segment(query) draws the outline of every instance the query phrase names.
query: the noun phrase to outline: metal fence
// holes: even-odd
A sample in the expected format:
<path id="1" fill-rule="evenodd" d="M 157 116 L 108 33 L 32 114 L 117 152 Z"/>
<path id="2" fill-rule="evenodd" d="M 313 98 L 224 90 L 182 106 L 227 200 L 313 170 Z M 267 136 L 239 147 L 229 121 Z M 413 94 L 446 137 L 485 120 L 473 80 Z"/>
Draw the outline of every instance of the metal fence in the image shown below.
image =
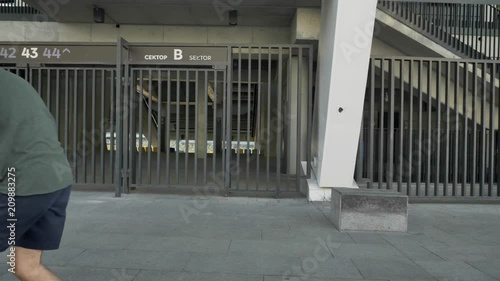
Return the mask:
<path id="1" fill-rule="evenodd" d="M 39 12 L 38 10 L 30 6 L 23 1 L 19 0 L 2 0 L 4 1 L 0 1 L 0 14 L 38 14 Z"/>
<path id="2" fill-rule="evenodd" d="M 110 145 L 114 140 L 114 111 L 115 85 L 114 80 L 116 71 L 114 67 L 70 67 L 66 66 L 52 67 L 4 67 L 30 82 L 40 95 L 53 115 L 60 141 L 66 153 L 74 174 L 75 183 L 91 185 L 113 185 L 114 163 L 114 151 Z"/>
<path id="3" fill-rule="evenodd" d="M 383 1 L 379 1 L 379 8 L 383 11 L 387 12 L 403 22 L 415 28 L 459 54 L 470 58 L 500 60 L 500 9 L 493 5 L 475 4 L 426 3 Z"/>
<path id="4" fill-rule="evenodd" d="M 499 77 L 500 62 L 494 61 L 428 59 L 406 58 L 372 58 L 370 62 L 370 70 L 355 178 L 360 182 L 367 181 L 368 188 L 394 189 L 412 196 L 500 196 L 498 182 L 500 178 L 500 139 L 498 134 L 499 114 Z"/>

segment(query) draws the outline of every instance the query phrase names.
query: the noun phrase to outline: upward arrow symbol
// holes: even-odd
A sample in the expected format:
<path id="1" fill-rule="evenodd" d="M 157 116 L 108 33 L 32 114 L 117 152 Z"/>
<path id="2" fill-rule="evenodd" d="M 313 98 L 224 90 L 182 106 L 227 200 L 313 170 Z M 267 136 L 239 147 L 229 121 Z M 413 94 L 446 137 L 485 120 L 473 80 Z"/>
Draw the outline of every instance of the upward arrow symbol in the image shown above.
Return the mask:
<path id="1" fill-rule="evenodd" d="M 63 51 L 63 53 L 67 53 L 65 52 L 70 53 L 72 52 L 67 48 L 66 47 Z"/>

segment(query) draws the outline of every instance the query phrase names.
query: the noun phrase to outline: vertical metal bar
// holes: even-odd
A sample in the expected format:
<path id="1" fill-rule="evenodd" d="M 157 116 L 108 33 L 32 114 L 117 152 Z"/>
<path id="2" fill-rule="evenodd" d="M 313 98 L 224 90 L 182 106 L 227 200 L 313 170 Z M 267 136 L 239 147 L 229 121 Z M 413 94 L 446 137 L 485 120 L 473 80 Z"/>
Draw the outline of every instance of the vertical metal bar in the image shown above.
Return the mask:
<path id="1" fill-rule="evenodd" d="M 389 129 L 388 148 L 387 155 L 388 159 L 387 160 L 389 165 L 388 170 L 388 174 L 386 177 L 387 185 L 387 189 L 393 189 L 394 167 L 394 143 L 395 139 L 394 128 L 394 123 L 395 91 L 395 81 L 394 77 L 395 75 L 394 71 L 395 59 L 390 59 L 389 62 L 389 69 L 388 69 L 390 78 L 390 82 L 389 107 Z"/>
<path id="2" fill-rule="evenodd" d="M 459 158 L 459 133 L 460 129 L 459 124 L 459 105 L 458 100 L 459 96 L 460 74 L 459 75 L 460 68 L 460 64 L 457 62 L 455 62 L 455 74 L 454 97 L 454 101 L 455 121 L 454 128 L 455 132 L 454 153 L 453 162 L 454 160 L 453 184 L 452 195 L 457 197 L 458 177 L 459 171 L 458 167 L 459 163 L 458 156 Z"/>
<path id="3" fill-rule="evenodd" d="M 467 16 L 463 18 L 467 24 L 464 27 L 464 35 L 466 36 L 464 42 L 466 50 L 466 56 L 469 56 L 470 58 L 470 39 L 470 28 L 471 22 L 470 24 L 471 19 L 470 10 L 470 6 L 466 4 L 465 5 L 465 11 Z"/>
<path id="4" fill-rule="evenodd" d="M 269 47 L 268 60 L 268 81 L 267 104 L 267 125 L 266 123 L 267 128 L 266 149 L 267 157 L 266 162 L 266 190 L 269 190 L 270 178 L 270 158 L 271 154 L 270 147 L 270 141 L 271 131 L 270 127 L 271 121 L 271 90 L 272 90 L 271 86 L 272 80 L 271 82 L 272 76 L 271 78 L 272 72 L 272 49 L 273 48 Z"/>
<path id="5" fill-rule="evenodd" d="M 106 146 L 105 139 L 105 134 L 106 130 L 104 126 L 105 120 L 104 122 L 105 116 L 105 84 L 106 78 L 105 80 L 106 73 L 104 69 L 102 69 L 101 72 L 101 97 L 100 101 L 101 105 L 101 112 L 100 116 L 101 118 L 99 131 L 100 129 L 100 148 L 101 146 L 100 155 L 100 167 L 101 165 L 100 173 L 101 183 L 105 185 L 105 156 L 104 151 Z"/>
<path id="6" fill-rule="evenodd" d="M 198 70 L 196 71 L 195 72 L 195 122 L 195 155 L 194 168 L 195 172 L 194 179 L 194 184 L 198 186 L 198 150 L 199 136 L 198 132 L 199 128 L 199 116 L 198 112 L 199 102 L 199 70 Z"/>
<path id="7" fill-rule="evenodd" d="M 122 88 L 123 92 L 122 112 L 122 127 L 123 131 L 122 136 L 122 147 L 121 145 L 122 156 L 123 184 L 122 182 L 123 190 L 128 194 L 130 190 L 129 173 L 129 158 L 130 154 L 128 151 L 130 141 L 129 128 L 129 102 L 129 92 L 127 89 L 129 82 L 129 71 L 128 64 L 126 61 L 125 64 L 123 78 L 124 82 Z"/>
<path id="8" fill-rule="evenodd" d="M 111 70 L 110 79 L 110 105 L 111 103 L 110 110 L 110 121 L 111 119 L 110 128 L 110 152 L 111 174 L 111 183 L 115 183 L 115 166 L 116 164 L 114 152 L 116 146 L 115 144 L 116 140 L 115 135 L 116 132 L 115 127 L 115 121 L 116 123 L 115 116 L 116 118 L 115 111 L 115 102 L 116 96 L 115 88 L 116 74 L 116 70 Z M 119 192 L 116 189 L 115 192 Z M 115 196 L 119 196 L 116 193 Z M 84 85 L 86 84 L 84 81 Z"/>
<path id="9" fill-rule="evenodd" d="M 471 12 L 472 16 L 471 21 L 472 19 L 471 26 L 471 40 L 470 44 L 472 56 L 472 58 L 477 59 L 477 19 L 476 15 L 477 9 L 476 5 L 471 5 Z"/>
<path id="10" fill-rule="evenodd" d="M 121 108 L 122 104 L 121 95 L 123 90 L 122 85 L 122 79 L 123 75 L 122 70 L 122 41 L 119 39 L 118 46 L 117 63 L 117 67 L 115 76 L 116 88 L 115 104 L 116 124 L 116 146 L 113 142 L 112 145 L 115 146 L 111 149 L 116 150 L 115 161 L 114 180 L 115 178 L 115 196 L 120 198 L 122 190 L 122 176 L 121 172 L 122 164 L 122 155 L 121 151 L 122 145 L 122 119 Z"/>
<path id="11" fill-rule="evenodd" d="M 56 97 L 55 95 L 56 103 L 56 121 L 57 133 L 57 137 L 60 138 L 61 129 L 60 126 L 60 120 L 59 122 L 60 117 L 59 114 L 60 108 L 61 92 L 59 91 L 60 85 L 60 73 L 61 73 L 59 69 L 56 69 Z"/>
<path id="12" fill-rule="evenodd" d="M 65 103 L 64 101 L 65 113 L 64 118 L 65 120 L 64 125 L 65 123 L 64 136 L 64 149 L 66 156 L 68 152 L 69 134 L 69 94 L 70 90 L 69 81 L 69 71 L 67 68 L 65 71 Z"/>
<path id="13" fill-rule="evenodd" d="M 434 196 L 438 196 L 439 189 L 440 185 L 440 158 L 441 148 L 440 150 L 441 142 L 441 103 L 441 78 L 442 74 L 441 61 L 437 61 L 437 70 L 436 93 L 437 107 L 436 122 L 436 142 L 435 140 L 436 152 L 435 154 L 436 158 L 435 182 L 434 191 Z"/>
<path id="14" fill-rule="evenodd" d="M 82 136 L 82 155 L 83 177 L 83 182 L 86 183 L 87 181 L 87 150 L 86 152 L 87 146 L 86 137 L 87 129 L 87 70 L 83 68 L 83 92 L 82 97 L 83 101 L 82 120 L 83 125 Z"/>
<path id="15" fill-rule="evenodd" d="M 478 65 L 475 61 L 473 64 L 472 62 L 473 70 L 473 75 L 472 80 L 473 84 L 472 110 L 472 121 L 473 125 L 472 134 L 472 150 L 471 157 L 472 155 L 471 164 L 471 180 L 470 195 L 475 197 L 476 181 L 477 180 L 476 173 L 476 168 L 477 162 L 476 153 L 477 149 L 476 145 L 477 141 L 477 126 L 476 111 L 477 101 L 477 77 L 478 73 L 477 72 Z"/>
<path id="16" fill-rule="evenodd" d="M 467 160 L 468 152 L 467 146 L 468 130 L 468 109 L 467 98 L 469 85 L 468 80 L 468 72 L 469 64 L 466 60 L 464 63 L 464 83 L 463 98 L 464 100 L 463 109 L 464 125 L 463 123 L 464 135 L 464 140 L 463 159 L 462 163 L 463 163 L 462 169 L 463 167 L 462 190 L 462 196 L 465 196 L 466 191 L 467 177 L 468 169 L 467 171 L 468 158 Z"/>
<path id="17" fill-rule="evenodd" d="M 161 154 L 162 150 L 161 149 L 163 141 L 162 136 L 162 132 L 164 129 L 163 124 L 163 120 L 162 103 L 163 99 L 162 94 L 162 70 L 158 69 L 157 72 L 158 84 L 157 104 L 158 108 L 157 117 L 157 151 L 156 149 L 157 157 L 157 168 L 156 173 L 157 175 L 156 182 L 159 186 L 161 183 Z M 135 133 L 135 130 L 130 132 Z"/>
<path id="18" fill-rule="evenodd" d="M 445 65 L 446 65 L 446 70 L 445 93 L 445 97 L 446 115 L 445 134 L 446 132 L 445 141 L 445 159 L 444 186 L 443 195 L 448 197 L 448 190 L 450 175 L 449 167 L 450 157 L 450 63 L 448 60 Z"/>
<path id="19" fill-rule="evenodd" d="M 381 81 L 380 105 L 379 120 L 379 153 L 377 154 L 378 158 L 378 189 L 381 189 L 384 177 L 384 170 L 385 172 L 383 151 L 384 147 L 384 132 L 385 134 L 384 125 L 384 117 L 385 109 L 384 111 L 385 95 L 386 95 L 385 88 L 385 59 L 381 59 L 380 79 Z"/>
<path id="20" fill-rule="evenodd" d="M 241 45 L 238 50 L 238 99 L 237 122 L 237 160 L 236 166 L 237 176 L 237 180 L 236 189 L 240 190 L 240 172 L 241 174 L 240 166 L 240 162 L 241 140 L 241 94 L 242 64 L 242 50 Z"/>
<path id="21" fill-rule="evenodd" d="M 176 89 L 176 126 L 175 124 L 176 132 L 176 140 L 175 165 L 175 171 L 176 185 L 179 185 L 179 164 L 180 158 L 179 151 L 180 129 L 180 90 L 181 76 L 181 72 L 177 69 L 176 76 L 177 74 Z M 208 118 L 205 118 L 205 129 L 208 125 Z M 208 90 L 207 88 L 204 95 L 208 97 Z M 205 150 L 205 154 L 206 154 L 206 141 L 204 144 Z M 206 77 L 206 82 L 208 85 L 208 77 Z M 204 181 L 204 185 L 206 183 L 205 179 Z M 206 179 L 206 174 L 204 178 Z M 205 105 L 205 109 L 206 111 L 206 107 Z M 207 137 L 205 134 L 205 138 Z M 206 155 L 205 155 L 205 159 L 206 159 Z"/>
<path id="22" fill-rule="evenodd" d="M 461 4 L 460 7 L 459 27 L 459 31 L 460 39 L 459 41 L 460 45 L 460 51 L 463 53 L 461 54 L 465 54 L 465 37 L 466 33 L 465 30 L 467 17 L 466 19 L 466 5 Z"/>
<path id="23" fill-rule="evenodd" d="M 414 155 L 413 150 L 413 109 L 414 111 L 413 104 L 414 100 L 413 93 L 413 67 L 414 61 L 410 58 L 409 63 L 408 75 L 409 77 L 408 83 L 409 85 L 409 117 L 408 121 L 409 125 L 408 140 L 409 144 L 408 145 L 408 174 L 407 195 L 412 197 L 412 191 L 411 193 L 412 188 L 413 158 Z"/>
<path id="24" fill-rule="evenodd" d="M 190 114 L 189 116 L 190 110 L 189 111 L 190 105 L 190 70 L 186 70 L 186 106 L 185 135 L 185 182 L 187 186 L 189 183 L 188 171 L 189 167 L 190 145 L 189 126 Z"/>
<path id="25" fill-rule="evenodd" d="M 368 163 L 368 176 L 369 180 L 368 184 L 368 188 L 373 188 L 374 172 L 374 166 L 373 168 L 374 160 L 374 149 L 375 151 L 374 142 L 374 137 L 375 115 L 375 86 L 376 88 L 375 81 L 375 65 L 376 59 L 371 58 L 370 61 L 370 106 L 369 113 L 370 117 L 369 128 L 369 140 Z"/>
<path id="26" fill-rule="evenodd" d="M 399 127 L 398 125 L 399 133 L 399 157 L 398 163 L 399 161 L 398 184 L 398 192 L 402 192 L 403 178 L 403 171 L 404 149 L 403 145 L 404 141 L 404 133 L 403 135 L 404 129 L 404 98 L 405 94 L 404 83 L 404 70 L 405 62 L 402 58 L 400 61 L 400 104 Z"/>
<path id="27" fill-rule="evenodd" d="M 496 111 L 496 103 L 495 98 L 496 92 L 496 87 L 495 83 L 490 82 L 490 90 L 491 94 L 490 103 L 490 182 L 488 188 L 488 196 L 493 196 L 493 186 L 495 178 L 495 154 L 496 149 L 495 144 L 495 115 L 497 114 L 500 116 Z M 493 62 L 491 65 L 491 77 L 490 81 L 495 81 L 497 78 L 497 63 Z"/>
<path id="28" fill-rule="evenodd" d="M 223 124 L 224 130 L 226 134 L 225 141 L 225 149 L 223 150 L 225 154 L 226 160 L 224 163 L 224 181 L 226 197 L 227 195 L 228 197 L 232 179 L 231 172 L 232 166 L 231 161 L 232 137 L 233 139 L 232 126 L 233 121 L 232 117 L 233 115 L 232 111 L 233 85 L 233 67 L 234 63 L 233 54 L 233 48 L 228 47 L 228 61 L 230 62 L 226 69 L 227 71 L 224 76 L 224 83 L 226 84 L 224 96 L 225 113 L 224 116 L 225 118 Z"/>
<path id="29" fill-rule="evenodd" d="M 281 160 L 283 173 L 287 175 L 284 180 L 285 184 L 283 190 L 289 191 L 291 171 L 292 167 L 289 165 L 292 158 L 289 152 L 291 142 L 288 138 L 292 136 L 291 131 L 290 121 L 290 116 L 292 113 L 291 99 L 292 93 L 292 74 L 293 70 L 292 65 L 292 55 L 294 48 L 290 47 L 287 48 L 288 52 L 288 57 L 287 68 L 285 71 L 286 75 L 286 81 L 283 81 L 286 91 L 283 95 L 282 99 L 283 101 L 282 105 L 283 105 L 282 109 L 283 113 L 281 115 L 284 121 L 280 122 L 283 128 L 282 131 L 282 137 L 283 141 L 282 146 L 283 147 L 282 151 L 283 155 Z"/>
<path id="30" fill-rule="evenodd" d="M 496 111 L 495 100 L 495 92 L 496 88 L 495 83 L 490 83 L 490 124 L 489 136 L 490 138 L 490 150 L 489 167 L 490 165 L 489 175 L 488 196 L 493 196 L 494 175 L 495 173 L 495 143 L 494 145 L 495 137 L 495 115 Z M 494 61 L 491 65 L 491 77 L 490 82 L 495 80 L 497 68 L 496 67 L 497 64 Z"/>
<path id="31" fill-rule="evenodd" d="M 77 84 L 78 71 L 79 70 L 75 69 L 74 83 L 73 110 L 73 159 L 72 163 L 73 165 L 75 182 L 78 182 L 78 156 L 77 152 L 78 148 L 78 138 L 77 134 L 78 122 L 78 82 Z M 84 139 L 83 145 L 85 146 L 86 144 L 86 140 Z M 84 126 L 83 131 L 86 131 L 86 128 Z"/>
<path id="32" fill-rule="evenodd" d="M 166 120 L 166 133 L 165 131 L 166 139 L 166 181 L 168 186 L 172 185 L 171 184 L 171 171 L 170 167 L 171 161 L 170 157 L 171 145 L 171 131 L 170 127 L 171 123 L 172 108 L 171 107 L 171 97 L 172 71 L 167 69 L 167 89 Z M 195 185 L 197 185 L 197 165 L 196 167 L 197 162 L 195 160 Z M 196 106 L 196 111 L 195 124 L 198 124 L 198 119 L 197 108 Z M 197 132 L 196 130 L 196 154 L 197 152 Z M 197 131 L 197 125 L 196 126 Z"/>
<path id="33" fill-rule="evenodd" d="M 208 131 L 208 81 L 209 75 L 208 77 L 208 72 L 206 69 L 205 74 L 205 89 L 204 96 L 205 100 L 204 104 L 205 108 L 205 114 L 204 118 L 205 122 L 205 129 L 204 136 L 205 134 L 204 141 L 203 145 L 204 147 L 204 166 L 203 181 L 203 185 L 207 185 L 207 161 L 208 153 L 207 149 Z"/>
<path id="34" fill-rule="evenodd" d="M 496 175 L 497 185 L 496 196 L 500 196 L 500 166 L 499 168 L 500 163 L 498 160 L 498 155 L 495 155 L 496 159 L 496 166 L 497 164 Z M 497 108 L 498 121 L 497 119 L 498 125 L 496 132 L 496 150 L 500 149 L 500 110 L 499 112 Z M 496 62 L 495 63 L 495 68 L 493 72 L 496 79 L 500 79 L 500 63 Z M 499 94 L 495 92 L 494 94 Z M 500 19 L 499 22 L 500 24 Z"/>
<path id="35" fill-rule="evenodd" d="M 279 199 L 280 194 L 281 182 L 281 160 L 282 140 L 283 142 L 282 135 L 283 125 L 281 121 L 282 115 L 282 96 L 283 62 L 283 51 L 281 47 L 279 47 L 278 73 L 278 109 L 277 114 L 278 114 L 277 118 L 279 123 L 277 132 L 277 145 L 276 149 L 277 149 L 276 153 L 277 157 L 277 167 L 276 171 L 277 175 L 276 184 L 276 195 Z"/>
<path id="36" fill-rule="evenodd" d="M 307 162 L 307 178 L 312 178 L 312 133 L 313 115 L 312 117 L 313 111 L 313 102 L 312 98 L 313 94 L 313 67 L 314 57 L 313 59 L 314 52 L 313 48 L 309 46 L 309 56 L 308 60 L 309 64 L 308 78 L 308 83 L 309 88 L 308 93 L 307 119 L 308 120 L 307 124 L 307 146 L 306 144 L 307 150 L 306 154 Z"/>
<path id="37" fill-rule="evenodd" d="M 152 168 L 151 170 L 152 162 L 152 157 L 151 153 L 152 147 L 152 121 L 153 117 L 152 112 L 152 77 L 153 79 L 152 73 L 152 69 L 149 69 L 148 72 L 148 117 L 148 126 L 148 135 L 147 140 L 148 138 L 147 157 L 147 166 L 148 184 L 151 185 L 152 183 Z"/>
<path id="38" fill-rule="evenodd" d="M 257 97 L 256 102 L 257 100 L 257 110 L 256 114 L 257 118 L 256 123 L 257 127 L 256 130 L 256 134 L 257 134 L 255 143 L 257 144 L 255 148 L 257 152 L 256 159 L 257 163 L 256 164 L 257 173 L 256 171 L 256 190 L 259 191 L 260 175 L 260 164 L 261 142 L 261 107 L 262 75 L 262 49 L 260 46 L 258 49 L 258 88 Z"/>
<path id="39" fill-rule="evenodd" d="M 482 84 L 481 107 L 481 143 L 480 148 L 481 152 L 480 175 L 480 188 L 479 195 L 482 196 L 484 195 L 485 176 L 486 162 L 486 119 L 485 113 L 486 109 L 486 84 L 487 66 L 484 61 L 482 64 L 482 78 L 483 84 Z M 490 79 L 491 83 L 495 83 L 494 76 L 492 74 Z"/>
<path id="40" fill-rule="evenodd" d="M 422 155 L 423 151 L 422 140 L 423 135 L 422 124 L 423 108 L 422 110 L 423 104 L 423 92 L 422 94 L 423 82 L 422 80 L 423 76 L 423 61 L 419 59 L 418 64 L 418 90 L 419 100 L 418 123 L 418 156 L 417 163 L 418 161 L 417 168 L 417 177 L 416 196 L 420 196 L 420 187 L 422 179 Z"/>
<path id="41" fill-rule="evenodd" d="M 428 65 L 427 70 L 427 114 L 427 145 L 426 158 L 427 162 L 426 169 L 427 167 L 426 177 L 425 196 L 429 196 L 429 192 L 431 177 L 431 160 L 432 138 L 432 95 L 431 91 L 432 75 L 432 66 L 433 64 L 431 60 L 427 61 Z"/>
<path id="42" fill-rule="evenodd" d="M 144 95 L 144 76 L 143 69 L 140 69 L 140 87 L 139 108 L 139 132 L 140 136 L 139 149 L 139 156 L 138 171 L 139 175 L 138 180 L 138 184 L 142 184 L 142 177 L 143 173 L 142 164 L 142 154 L 144 147 L 144 141 L 143 124 L 144 120 L 143 117 Z"/>
<path id="43" fill-rule="evenodd" d="M 51 99 L 51 70 L 49 67 L 47 70 L 47 81 L 46 79 L 47 90 L 46 88 L 47 92 L 46 98 L 47 108 L 48 108 L 50 112 L 52 112 Z"/>
<path id="44" fill-rule="evenodd" d="M 92 179 L 92 183 L 96 184 L 96 174 L 95 157 L 96 159 L 95 150 L 96 145 L 95 142 L 95 138 L 96 128 L 95 124 L 96 118 L 96 72 L 94 68 L 92 71 L 92 103 L 91 132 L 92 132 L 91 141 L 92 148 L 91 153 L 91 163 Z M 77 83 L 77 78 L 75 74 L 75 86 Z"/>
<path id="45" fill-rule="evenodd" d="M 250 170 L 250 134 L 251 126 L 250 128 L 251 110 L 250 105 L 252 100 L 251 85 L 252 76 L 251 78 L 252 64 L 252 50 L 250 46 L 248 49 L 248 78 L 247 87 L 248 85 L 247 94 L 247 132 L 246 136 L 247 140 L 246 153 L 246 190 L 249 190 L 250 173 L 249 168 Z"/>
<path id="46" fill-rule="evenodd" d="M 129 176 L 127 190 L 132 184 L 136 184 L 136 172 L 137 145 L 138 141 L 137 134 L 137 125 L 136 108 L 139 103 L 137 101 L 137 76 L 136 71 L 132 69 L 130 72 L 130 78 L 127 82 L 129 94 L 129 106 L 128 110 L 129 128 L 129 132 L 128 159 L 128 168 L 127 166 Z M 126 191 L 129 192 L 129 190 Z"/>
<path id="47" fill-rule="evenodd" d="M 298 76 L 297 95 L 297 139 L 296 143 L 297 147 L 296 162 L 296 191 L 299 192 L 300 190 L 301 166 L 302 168 L 301 160 L 302 132 L 301 128 L 302 124 L 302 82 L 303 50 L 301 46 L 299 49 Z"/>
<path id="48" fill-rule="evenodd" d="M 494 17 L 495 9 L 491 8 L 490 9 L 489 15 L 490 15 L 489 21 L 486 27 L 487 29 L 486 33 L 488 33 L 488 41 L 485 48 L 488 47 L 488 50 L 486 55 L 485 58 L 493 58 L 494 60 L 494 50 L 492 47 L 493 40 L 496 40 L 493 33 L 494 27 L 493 25 L 494 21 Z"/>
<path id="49" fill-rule="evenodd" d="M 217 165 L 216 167 L 217 162 L 216 157 L 217 159 L 217 153 L 218 143 L 220 140 L 218 139 L 217 126 L 217 112 L 218 90 L 218 72 L 216 69 L 214 72 L 214 83 L 213 81 L 214 87 L 213 109 L 213 127 L 212 131 L 213 137 L 212 136 L 213 143 L 212 147 L 213 151 L 213 161 L 212 165 L 213 167 L 213 171 L 211 176 L 215 179 L 217 171 Z"/>
<path id="50" fill-rule="evenodd" d="M 500 19 L 497 11 L 497 15 L 495 17 L 494 25 L 495 31 L 494 29 L 495 37 L 493 46 L 495 60 L 496 60 L 500 59 L 500 50 L 499 46 L 498 37 L 500 37 Z"/>

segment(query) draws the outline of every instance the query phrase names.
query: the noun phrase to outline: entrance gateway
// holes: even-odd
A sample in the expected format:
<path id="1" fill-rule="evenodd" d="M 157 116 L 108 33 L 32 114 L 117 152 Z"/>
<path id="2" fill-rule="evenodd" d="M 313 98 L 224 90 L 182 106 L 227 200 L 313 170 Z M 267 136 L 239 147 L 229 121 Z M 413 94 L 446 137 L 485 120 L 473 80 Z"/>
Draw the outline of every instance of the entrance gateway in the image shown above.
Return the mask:
<path id="1" fill-rule="evenodd" d="M 266 194 L 278 196 L 300 192 L 300 183 L 312 171 L 309 165 L 303 169 L 302 163 L 310 159 L 313 92 L 313 47 L 305 45 L 246 46 L 131 44 L 122 39 L 116 44 L 0 44 L 0 65 L 27 79 L 39 93 L 55 117 L 60 139 L 74 171 L 76 185 L 87 187 L 114 187 L 117 197 L 134 189 L 187 189 L 197 187 L 208 188 L 221 194 Z"/>

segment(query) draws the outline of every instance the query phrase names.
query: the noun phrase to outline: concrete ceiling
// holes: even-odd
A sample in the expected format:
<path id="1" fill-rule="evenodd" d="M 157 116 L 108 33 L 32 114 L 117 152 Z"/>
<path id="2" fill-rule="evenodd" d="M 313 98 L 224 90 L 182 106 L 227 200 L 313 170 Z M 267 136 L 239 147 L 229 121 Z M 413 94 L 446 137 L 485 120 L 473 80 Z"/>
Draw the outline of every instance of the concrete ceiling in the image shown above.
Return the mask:
<path id="1" fill-rule="evenodd" d="M 289 26 L 295 13 L 296 7 L 321 7 L 321 0 L 161 0 L 93 0 L 59 1 L 24 0 L 29 4 L 44 12 L 55 21 L 70 23 L 88 23 L 93 22 L 93 7 L 105 8 L 106 14 L 106 23 L 127 24 L 179 25 L 197 25 L 220 26 L 228 25 L 228 10 L 238 10 L 239 14 L 238 21 L 239 26 Z M 56 8 L 44 9 L 43 4 L 47 2 L 68 2 Z"/>

